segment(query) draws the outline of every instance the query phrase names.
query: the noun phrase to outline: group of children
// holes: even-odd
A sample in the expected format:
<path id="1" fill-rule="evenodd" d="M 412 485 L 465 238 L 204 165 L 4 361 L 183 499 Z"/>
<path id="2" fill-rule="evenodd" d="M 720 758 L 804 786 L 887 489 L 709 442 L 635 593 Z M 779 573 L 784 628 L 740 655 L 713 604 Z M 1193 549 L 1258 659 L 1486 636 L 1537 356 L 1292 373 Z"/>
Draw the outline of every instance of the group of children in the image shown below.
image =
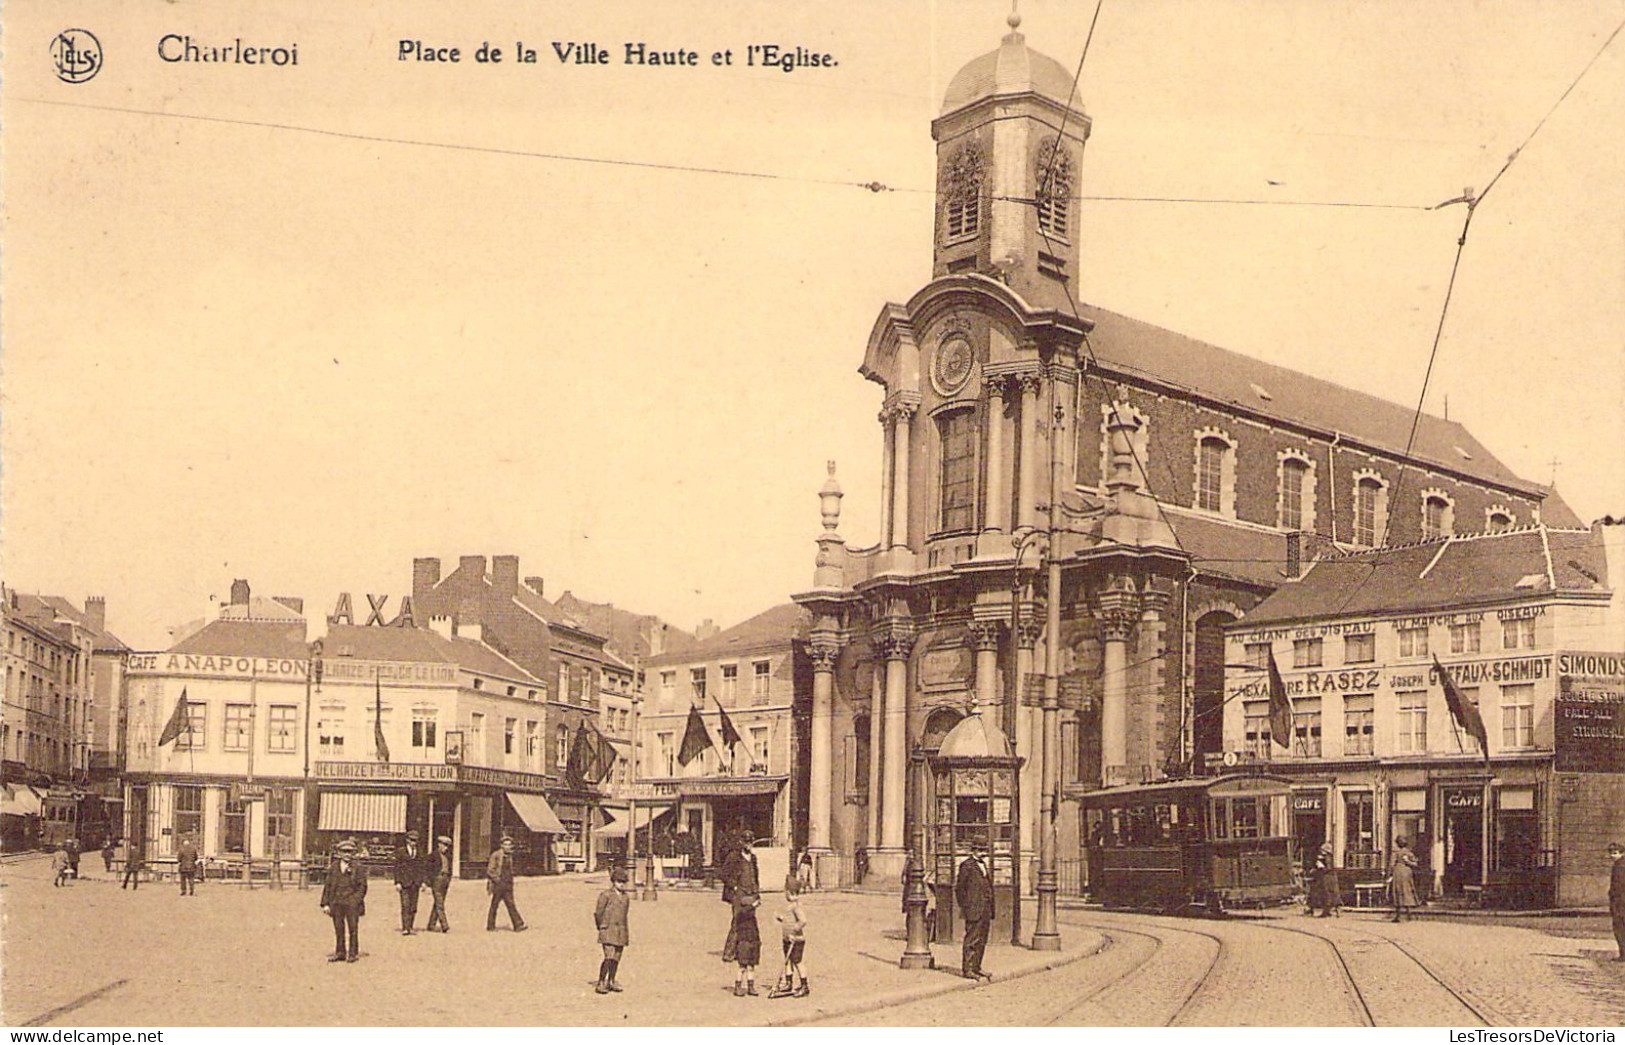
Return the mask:
<path id="1" fill-rule="evenodd" d="M 612 871 L 610 886 L 597 899 L 594 918 L 603 955 L 595 992 L 603 994 L 622 991 L 615 979 L 623 952 L 628 943 L 628 875 L 622 867 Z M 793 874 L 786 880 L 784 910 L 774 915 L 781 928 L 784 969 L 779 983 L 768 993 L 769 998 L 802 997 L 810 996 L 810 986 L 803 967 L 807 922 L 801 906 L 801 880 Z M 762 905 L 759 892 L 739 891 L 732 896 L 732 931 L 733 959 L 739 966 L 734 985 L 734 996 L 758 996 L 754 976 L 761 957 L 761 941 L 756 910 Z"/>

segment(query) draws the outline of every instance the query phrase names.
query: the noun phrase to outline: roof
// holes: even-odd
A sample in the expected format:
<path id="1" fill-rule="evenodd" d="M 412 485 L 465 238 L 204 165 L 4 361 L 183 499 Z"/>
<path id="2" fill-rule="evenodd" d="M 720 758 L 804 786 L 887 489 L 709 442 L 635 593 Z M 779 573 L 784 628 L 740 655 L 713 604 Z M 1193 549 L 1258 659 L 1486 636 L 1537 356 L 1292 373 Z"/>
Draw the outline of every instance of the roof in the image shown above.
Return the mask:
<path id="1" fill-rule="evenodd" d="M 651 658 L 650 664 L 669 664 L 708 659 L 733 653 L 781 644 L 786 645 L 801 637 L 810 616 L 805 609 L 792 602 L 777 605 L 709 638 L 697 641 L 686 649 Z"/>
<path id="2" fill-rule="evenodd" d="M 1557 592 L 1602 592 L 1607 572 L 1600 532 L 1532 526 L 1493 534 L 1474 534 L 1348 554 L 1316 561 L 1301 580 L 1285 582 L 1236 626 L 1246 628 L 1269 622 L 1451 609 Z"/>
<path id="3" fill-rule="evenodd" d="M 455 664 L 468 671 L 540 685 L 541 681 L 483 642 L 464 637 L 448 638 L 430 629 L 411 627 L 386 627 L 330 624 L 327 635 L 323 637 L 324 658 L 349 657 L 366 660 Z"/>
<path id="4" fill-rule="evenodd" d="M 1402 456 L 1409 438 L 1414 409 L 1254 358 L 1094 306 L 1081 305 L 1082 316 L 1095 324 L 1090 340 L 1101 368 L 1159 384 L 1174 385 L 1255 413 L 1297 423 L 1315 430 L 1337 432 Z M 1521 479 L 1480 444 L 1461 424 L 1423 413 L 1420 417 L 1411 454 L 1449 470 L 1539 496 L 1547 488 Z"/>
<path id="5" fill-rule="evenodd" d="M 216 619 L 169 648 L 168 652 L 220 656 L 247 656 L 304 660 L 309 657 L 309 648 L 305 641 L 305 626 L 303 620 L 287 623 Z"/>
<path id="6" fill-rule="evenodd" d="M 576 615 L 563 609 L 548 599 L 521 585 L 516 591 L 513 597 L 515 602 L 530 611 L 550 626 L 567 628 L 589 638 L 601 641 L 607 640 L 607 635 L 595 630 L 585 621 Z"/>
<path id="7" fill-rule="evenodd" d="M 653 655 L 649 639 L 650 632 L 659 631 L 662 635 L 662 653 L 677 652 L 690 646 L 695 640 L 693 635 L 668 624 L 656 615 L 638 613 L 618 607 L 612 603 L 596 603 L 579 597 L 567 590 L 554 603 L 560 612 L 573 615 L 594 633 L 607 636 L 606 651 L 628 667 L 632 661 L 646 660 Z"/>
<path id="8" fill-rule="evenodd" d="M 1026 46 L 1024 36 L 1015 30 L 1019 23 L 1019 16 L 1012 15 L 1011 20 L 1012 31 L 1004 36 L 998 49 L 973 59 L 956 73 L 945 94 L 942 113 L 948 113 L 990 96 L 1035 92 L 1061 105 L 1067 105 L 1072 95 L 1073 77 L 1059 62 Z"/>
<path id="9" fill-rule="evenodd" d="M 1183 549 L 1192 556 L 1193 565 L 1200 573 L 1275 588 L 1283 584 L 1286 555 L 1286 537 L 1284 533 L 1261 530 L 1223 521 L 1168 511 L 1167 520 Z"/>
<path id="10" fill-rule="evenodd" d="M 1540 521 L 1547 526 L 1562 529 L 1581 529 L 1587 526 L 1557 492 L 1555 485 L 1542 487 L 1545 492 L 1540 507 Z"/>
<path id="11" fill-rule="evenodd" d="M 105 628 L 99 631 L 92 627 L 87 615 L 65 598 L 52 595 L 34 595 L 17 593 L 18 613 L 30 618 L 48 623 L 57 618 L 67 618 L 92 633 L 95 638 L 94 649 L 98 651 L 128 651 L 129 647 Z"/>

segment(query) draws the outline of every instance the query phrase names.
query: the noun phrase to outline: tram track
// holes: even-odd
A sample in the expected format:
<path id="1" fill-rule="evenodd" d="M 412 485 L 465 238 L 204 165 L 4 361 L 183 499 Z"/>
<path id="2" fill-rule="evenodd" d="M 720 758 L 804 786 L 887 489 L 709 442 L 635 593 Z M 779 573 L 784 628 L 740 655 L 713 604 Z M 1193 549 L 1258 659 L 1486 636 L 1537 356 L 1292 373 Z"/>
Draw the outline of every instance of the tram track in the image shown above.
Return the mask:
<path id="1" fill-rule="evenodd" d="M 1133 936 L 1150 942 L 1151 948 L 1144 957 L 1113 978 L 1081 996 L 1068 999 L 1066 1005 L 1044 1022 L 1047 1026 L 1076 1025 L 1076 1021 L 1067 1019 L 1143 971 L 1165 950 L 1166 940 L 1156 932 L 1128 928 L 1115 924 L 1109 925 L 1091 924 L 1083 920 L 1068 919 L 1069 924 L 1091 928 L 1101 933 L 1110 948 L 1121 936 Z M 1226 955 L 1227 943 L 1216 934 L 1179 927 L 1157 926 L 1159 930 L 1203 938 L 1214 943 L 1214 953 L 1205 968 L 1161 1026 L 1176 1026 L 1206 986 L 1219 962 Z"/>

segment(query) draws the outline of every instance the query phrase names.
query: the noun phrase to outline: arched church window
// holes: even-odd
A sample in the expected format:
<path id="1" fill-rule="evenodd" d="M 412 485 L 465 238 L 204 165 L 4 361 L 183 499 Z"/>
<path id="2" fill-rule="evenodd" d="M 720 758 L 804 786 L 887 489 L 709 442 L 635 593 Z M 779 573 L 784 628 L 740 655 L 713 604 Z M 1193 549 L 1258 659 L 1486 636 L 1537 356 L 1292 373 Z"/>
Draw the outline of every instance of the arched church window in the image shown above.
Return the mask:
<path id="1" fill-rule="evenodd" d="M 1071 157 L 1056 137 L 1041 143 L 1035 158 L 1035 198 L 1039 227 L 1043 234 L 1065 238 L 1069 231 L 1070 201 L 1073 188 L 1073 177 Z"/>
<path id="2" fill-rule="evenodd" d="M 1363 476 L 1356 482 L 1354 502 L 1354 543 L 1367 546 L 1375 546 L 1379 536 L 1379 529 L 1384 510 L 1385 487 L 1381 479 L 1371 476 Z"/>
<path id="3" fill-rule="evenodd" d="M 1305 529 L 1305 493 L 1309 471 L 1308 463 L 1296 458 L 1288 458 L 1282 461 L 1280 472 L 1280 524 L 1283 529 L 1296 531 Z"/>
<path id="4" fill-rule="evenodd" d="M 945 216 L 944 226 L 947 238 L 951 240 L 975 235 L 979 232 L 982 188 L 984 177 L 984 165 L 980 146 L 975 142 L 969 142 L 954 153 L 945 170 L 942 194 Z"/>
<path id="5" fill-rule="evenodd" d="M 1448 499 L 1439 493 L 1426 496 L 1423 505 L 1423 523 L 1422 530 L 1424 540 L 1450 535 L 1453 531 L 1452 508 Z"/>
<path id="6" fill-rule="evenodd" d="M 1222 504 L 1224 459 L 1229 447 L 1224 441 L 1216 437 L 1202 438 L 1198 445 L 1197 508 L 1213 512 L 1221 512 Z"/>
<path id="7" fill-rule="evenodd" d="M 940 453 L 940 532 L 968 531 L 976 526 L 976 459 L 977 427 L 974 409 L 967 408 L 943 414 L 938 417 Z"/>

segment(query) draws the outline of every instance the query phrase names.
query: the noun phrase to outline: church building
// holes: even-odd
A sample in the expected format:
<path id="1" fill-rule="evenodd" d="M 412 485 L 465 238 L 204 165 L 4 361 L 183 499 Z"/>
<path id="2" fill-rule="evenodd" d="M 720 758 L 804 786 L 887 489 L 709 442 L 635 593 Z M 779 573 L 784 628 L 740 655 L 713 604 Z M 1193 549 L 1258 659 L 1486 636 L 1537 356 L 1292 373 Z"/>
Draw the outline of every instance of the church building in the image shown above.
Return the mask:
<path id="1" fill-rule="evenodd" d="M 822 493 L 823 521 L 813 588 L 794 597 L 810 614 L 805 637 L 812 669 L 808 843 L 820 867 L 852 861 L 876 883 L 896 886 L 911 840 L 916 757 L 934 752 L 953 729 L 973 716 L 992 749 L 1019 756 L 1020 849 L 1034 852 L 1039 805 L 1044 643 L 1059 643 L 1060 854 L 1077 856 L 1077 814 L 1066 798 L 1097 787 L 1195 772 L 1222 755 L 1225 626 L 1240 619 L 1319 550 L 1376 546 L 1476 530 L 1579 523 L 1548 489 L 1517 477 L 1457 423 L 1423 415 L 1407 452 L 1413 410 L 1091 306 L 1078 277 L 1080 243 L 1089 233 L 1076 196 L 1093 123 L 1074 97 L 1071 71 L 1027 46 L 1014 14 L 1008 36 L 954 75 L 932 130 L 938 156 L 931 280 L 907 301 L 880 309 L 858 372 L 880 386 L 881 531 L 871 547 L 849 547 L 839 530 L 841 491 L 832 474 Z M 1060 634 L 1045 635 L 1046 600 L 1060 600 Z M 1048 556 L 1061 563 L 1060 590 L 1045 590 Z M 1010 866 L 995 842 L 995 877 Z"/>

